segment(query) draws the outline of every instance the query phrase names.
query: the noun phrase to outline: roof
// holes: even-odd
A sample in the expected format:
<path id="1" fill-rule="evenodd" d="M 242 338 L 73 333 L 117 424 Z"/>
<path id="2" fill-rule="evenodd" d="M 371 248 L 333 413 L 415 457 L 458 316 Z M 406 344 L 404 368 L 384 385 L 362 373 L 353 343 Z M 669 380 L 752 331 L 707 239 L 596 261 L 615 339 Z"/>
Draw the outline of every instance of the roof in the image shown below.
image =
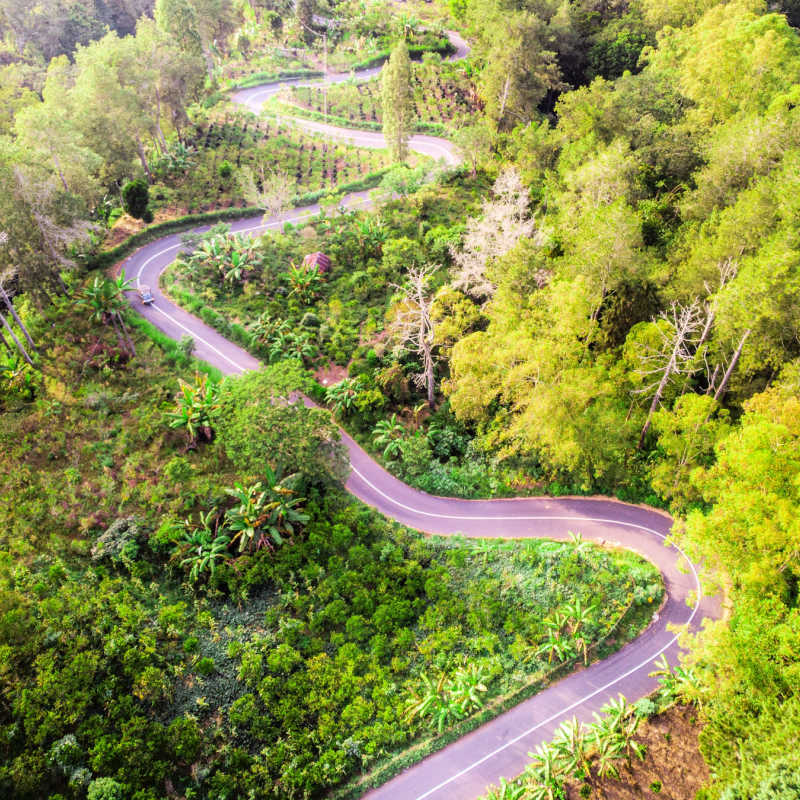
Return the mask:
<path id="1" fill-rule="evenodd" d="M 331 260 L 328 256 L 321 252 L 315 252 L 305 256 L 303 263 L 308 266 L 316 266 L 321 274 L 330 271 L 332 264 Z"/>

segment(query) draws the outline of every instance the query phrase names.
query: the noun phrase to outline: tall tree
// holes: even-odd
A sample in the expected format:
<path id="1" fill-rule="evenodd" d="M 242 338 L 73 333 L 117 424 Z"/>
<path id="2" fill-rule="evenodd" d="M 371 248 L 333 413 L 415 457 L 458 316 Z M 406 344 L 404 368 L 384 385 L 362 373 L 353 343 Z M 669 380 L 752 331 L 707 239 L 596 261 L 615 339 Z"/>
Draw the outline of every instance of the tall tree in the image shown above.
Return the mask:
<path id="1" fill-rule="evenodd" d="M 431 313 L 434 297 L 429 288 L 429 282 L 435 267 L 429 266 L 421 268 L 413 268 L 408 271 L 406 286 L 394 286 L 402 292 L 402 297 L 393 310 L 392 330 L 401 347 L 410 347 L 420 359 L 422 367 L 421 372 L 415 376 L 415 383 L 426 391 L 427 402 L 430 408 L 434 408 L 435 396 L 435 369 L 436 357 L 433 351 L 435 339 L 435 323 Z"/>
<path id="2" fill-rule="evenodd" d="M 496 288 L 496 278 L 491 272 L 497 260 L 506 254 L 522 239 L 534 237 L 535 225 L 530 208 L 530 197 L 528 189 L 522 182 L 519 172 L 510 166 L 498 176 L 493 187 L 494 198 L 484 202 L 482 217 L 468 220 L 466 233 L 461 247 L 452 249 L 454 265 L 454 287 L 477 299 L 485 299 L 492 296 Z"/>
<path id="3" fill-rule="evenodd" d="M 408 143 L 413 127 L 413 102 L 411 83 L 411 65 L 408 49 L 404 41 L 400 41 L 393 50 L 389 60 L 382 70 L 381 85 L 383 116 L 383 131 L 386 142 L 394 161 L 405 161 L 408 156 Z"/>

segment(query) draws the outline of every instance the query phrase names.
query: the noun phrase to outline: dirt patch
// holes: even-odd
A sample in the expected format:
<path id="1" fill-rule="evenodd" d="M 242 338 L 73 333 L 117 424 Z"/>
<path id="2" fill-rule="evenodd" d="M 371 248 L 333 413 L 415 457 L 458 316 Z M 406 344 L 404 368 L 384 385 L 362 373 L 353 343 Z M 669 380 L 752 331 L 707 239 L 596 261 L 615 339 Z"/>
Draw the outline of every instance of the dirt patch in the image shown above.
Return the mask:
<path id="1" fill-rule="evenodd" d="M 692 800 L 696 794 L 709 780 L 709 772 L 698 746 L 698 735 L 702 727 L 698 719 L 698 710 L 692 706 L 676 706 L 652 718 L 641 726 L 635 739 L 647 747 L 645 761 L 634 760 L 631 771 L 623 764 L 619 771 L 620 779 L 606 779 L 598 783 L 606 800 Z M 581 800 L 581 783 L 572 781 L 567 788 L 567 800 Z"/>
<path id="2" fill-rule="evenodd" d="M 326 387 L 338 383 L 348 376 L 347 368 L 331 363 L 327 365 L 319 368 L 314 372 L 314 376 L 317 382 Z"/>

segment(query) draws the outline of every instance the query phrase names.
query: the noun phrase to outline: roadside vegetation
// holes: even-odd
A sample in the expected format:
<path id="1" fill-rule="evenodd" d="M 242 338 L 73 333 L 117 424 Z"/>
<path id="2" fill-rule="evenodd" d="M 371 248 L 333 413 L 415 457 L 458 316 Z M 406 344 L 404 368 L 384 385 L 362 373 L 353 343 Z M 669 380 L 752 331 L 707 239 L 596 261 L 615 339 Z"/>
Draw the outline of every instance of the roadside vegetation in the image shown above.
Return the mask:
<path id="1" fill-rule="evenodd" d="M 441 731 L 528 683 L 542 681 L 559 663 L 583 662 L 613 626 L 615 647 L 634 635 L 663 593 L 658 572 L 637 557 L 582 544 L 430 540 L 386 522 L 348 498 L 335 484 L 343 467 L 334 429 L 325 411 L 271 405 L 270 395 L 296 388 L 300 370 L 289 361 L 235 380 L 195 371 L 188 355 L 170 360 L 148 339 L 133 333 L 134 357 L 108 317 L 114 302 L 90 285 L 83 292 L 87 304 L 59 300 L 48 318 L 28 315 L 43 361 L 29 387 L 5 388 L 0 475 L 3 558 L 0 566 L 3 758 L 0 785 L 12 797 L 91 796 L 106 785 L 122 796 L 158 797 L 166 780 L 181 793 L 245 795 L 254 786 L 266 797 L 315 796 L 396 753 L 430 729 Z M 446 701 L 426 698 L 443 677 L 457 680 Z"/>
<path id="2" fill-rule="evenodd" d="M 705 590 L 725 589 L 726 617 L 685 640 L 691 688 L 676 694 L 696 704 L 710 799 L 789 797 L 800 763 L 798 508 L 800 354 L 798 320 L 800 125 L 800 16 L 796 2 L 505 3 L 501 0 L 457 0 L 431 8 L 370 3 L 174 0 L 0 2 L 0 684 L 0 795 L 55 800 L 244 796 L 266 786 L 273 797 L 316 797 L 382 768 L 419 737 L 446 737 L 552 666 L 568 668 L 605 633 L 595 606 L 639 610 L 624 622 L 631 635 L 661 594 L 653 572 L 636 558 L 572 545 L 438 542 L 398 529 L 358 507 L 339 488 L 344 469 L 335 423 L 341 423 L 403 479 L 436 494 L 483 497 L 523 492 L 606 494 L 671 509 L 676 542 L 705 565 Z M 126 309 L 127 278 L 94 270 L 128 232 L 190 212 L 216 208 L 231 219 L 247 205 L 270 217 L 311 191 L 326 192 L 320 216 L 262 237 L 189 236 L 186 253 L 164 278 L 171 296 L 269 364 L 265 372 L 230 382 L 192 358 L 193 341 L 172 342 Z M 387 133 L 388 153 L 363 152 L 290 131 L 286 123 L 232 111 L 223 92 L 234 83 L 386 63 L 379 81 L 328 89 L 328 112 Z M 447 125 L 464 163 L 449 171 L 407 161 L 409 135 L 421 125 Z M 336 187 L 380 182 L 385 196 L 372 211 L 340 210 Z M 436 63 L 449 49 L 441 34 L 452 25 L 469 37 L 472 51 L 467 65 Z M 604 746 L 595 734 L 578 792 L 594 794 Z M 523 785 L 514 797 L 555 797 L 577 772 L 570 766 L 556 783 Z M 299 387 L 325 407 L 313 411 L 269 401 Z M 608 757 L 609 769 L 627 770 L 638 756 L 631 737 Z M 292 101 L 319 115 L 320 95 L 313 89 L 292 92 Z M 578 598 L 590 612 L 584 630 L 567 613 Z M 332 259 L 330 269 L 304 259 L 318 251 Z"/>

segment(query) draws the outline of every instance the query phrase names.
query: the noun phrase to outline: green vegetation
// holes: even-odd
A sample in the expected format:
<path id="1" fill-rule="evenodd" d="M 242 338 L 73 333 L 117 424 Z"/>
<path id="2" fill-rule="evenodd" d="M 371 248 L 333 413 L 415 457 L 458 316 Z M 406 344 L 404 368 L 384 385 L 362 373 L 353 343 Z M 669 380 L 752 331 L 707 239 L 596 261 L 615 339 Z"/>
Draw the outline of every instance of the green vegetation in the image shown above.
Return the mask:
<path id="1" fill-rule="evenodd" d="M 422 64 L 412 64 L 411 88 L 413 94 L 411 120 L 415 130 L 421 132 L 443 134 L 452 123 L 458 123 L 478 111 L 476 97 L 465 66 L 460 63 L 446 63 L 435 57 L 424 58 Z M 380 88 L 377 81 L 355 81 L 331 85 L 324 90 L 316 86 L 289 87 L 279 96 L 287 113 L 321 120 L 327 102 L 327 112 L 330 123 L 347 127 L 382 130 L 383 110 Z"/>
<path id="2" fill-rule="evenodd" d="M 435 494 L 602 493 L 670 508 L 676 516 L 675 539 L 704 564 L 707 587 L 724 587 L 731 614 L 690 638 L 687 661 L 663 676 L 675 695 L 694 701 L 705 726 L 699 741 L 713 779 L 706 798 L 790 796 L 798 771 L 798 415 L 798 179 L 800 168 L 800 13 L 795 0 L 616 4 L 455 0 L 423 13 L 384 4 L 195 0 L 89 3 L 0 1 L 0 685 L 0 794 L 55 799 L 322 795 L 386 776 L 413 756 L 433 749 L 564 670 L 606 652 L 598 608 L 612 608 L 632 636 L 661 592 L 657 579 L 637 558 L 572 545 L 439 542 L 396 528 L 349 501 L 339 487 L 346 468 L 332 415 L 404 480 Z M 269 368 L 232 381 L 192 359 L 192 340 L 173 342 L 126 309 L 127 278 L 98 274 L 140 243 L 187 228 L 194 210 L 208 223 L 284 210 L 303 197 L 322 199 L 323 213 L 260 238 L 192 235 L 164 283 L 176 300 L 268 363 Z M 394 53 L 379 82 L 331 87 L 321 107 L 318 89 L 293 89 L 290 102 L 361 125 L 385 126 L 398 161 L 415 125 L 450 126 L 465 167 L 447 171 L 390 165 L 390 156 L 324 142 L 271 119 L 231 110 L 221 89 L 252 74 L 297 74 L 385 62 Z M 632 756 L 631 714 L 610 709 L 618 723 L 604 746 L 595 735 L 592 770 L 610 775 Z M 459 25 L 474 46 L 466 67 L 406 58 L 444 50 L 443 25 Z M 508 796 L 555 796 L 557 756 L 541 750 L 530 786 L 503 788 Z M 341 185 L 372 186 L 379 180 L 389 195 L 369 212 L 339 209 Z M 123 211 L 160 223 L 119 244 L 135 226 Z M 328 408 L 306 409 L 293 396 L 300 389 Z"/>
<path id="3" fill-rule="evenodd" d="M 301 131 L 290 122 L 268 118 L 260 119 L 249 113 L 212 110 L 207 113 L 197 113 L 192 130 L 186 132 L 185 143 L 153 166 L 155 185 L 151 189 L 154 211 L 186 213 L 209 208 L 243 205 L 242 175 L 245 170 L 264 170 L 265 174 L 279 173 L 289 196 L 300 196 L 320 190 L 328 190 L 363 179 L 390 164 L 385 151 L 361 149 L 346 144 L 317 138 Z"/>
<path id="4" fill-rule="evenodd" d="M 401 750 L 429 727 L 427 716 L 408 723 L 404 711 L 424 681 L 475 663 L 487 685 L 487 702 L 543 679 L 553 665 L 536 652 L 549 615 L 570 613 L 575 596 L 583 601 L 586 640 L 599 641 L 632 604 L 614 638 L 618 645 L 637 631 L 663 590 L 656 571 L 636 556 L 569 544 L 437 541 L 398 528 L 349 500 L 334 483 L 342 465 L 325 411 L 269 402 L 297 388 L 303 372 L 291 363 L 223 382 L 218 391 L 207 377 L 177 383 L 171 362 L 149 341 L 136 337 L 136 356 L 122 364 L 115 354 L 124 350 L 111 326 L 99 325 L 71 300 L 59 300 L 46 318 L 26 313 L 43 355 L 40 382 L 23 402 L 3 388 L 1 495 L 0 630 L 3 750 L 0 785 L 4 794 L 25 799 L 57 793 L 157 797 L 165 781 L 201 796 L 243 796 L 254 787 L 274 798 L 302 790 L 314 796 Z M 286 747 L 294 753 L 293 769 L 287 769 Z M 284 478 L 269 467 L 286 463 Z"/>

